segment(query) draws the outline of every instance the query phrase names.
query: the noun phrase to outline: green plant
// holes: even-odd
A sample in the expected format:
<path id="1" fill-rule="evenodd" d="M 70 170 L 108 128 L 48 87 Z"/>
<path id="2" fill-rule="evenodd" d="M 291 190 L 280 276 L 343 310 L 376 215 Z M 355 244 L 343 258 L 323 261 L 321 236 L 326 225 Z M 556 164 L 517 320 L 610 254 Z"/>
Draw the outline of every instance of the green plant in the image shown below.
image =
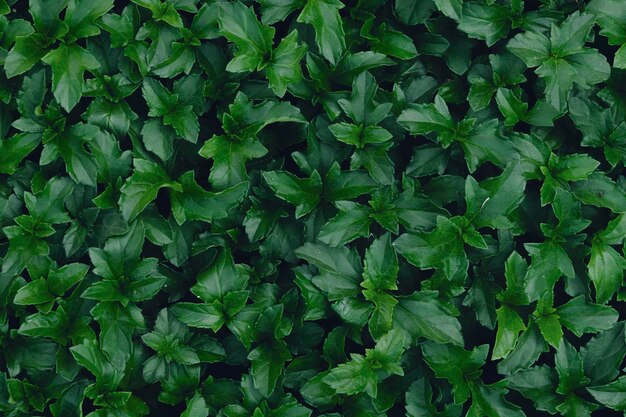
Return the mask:
<path id="1" fill-rule="evenodd" d="M 425 417 L 618 416 L 626 412 L 626 335 L 624 327 L 626 222 L 626 6 L 622 0 L 58 0 L 0 0 L 0 416 L 107 417 L 175 416 L 188 417 Z"/>

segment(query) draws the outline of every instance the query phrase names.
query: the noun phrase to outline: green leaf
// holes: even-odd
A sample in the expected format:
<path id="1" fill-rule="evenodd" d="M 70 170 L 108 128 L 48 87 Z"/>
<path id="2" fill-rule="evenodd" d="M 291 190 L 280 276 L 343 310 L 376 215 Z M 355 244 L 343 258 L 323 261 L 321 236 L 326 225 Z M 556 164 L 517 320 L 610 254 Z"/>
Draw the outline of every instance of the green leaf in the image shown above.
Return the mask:
<path id="1" fill-rule="evenodd" d="M 193 365 L 199 363 L 200 359 L 196 351 L 185 343 L 185 337 L 187 333 L 187 329 L 185 325 L 179 321 L 170 313 L 168 309 L 162 309 L 158 314 L 153 331 L 142 336 L 143 342 L 152 349 L 161 355 L 166 355 L 171 361 L 185 365 Z"/>
<path id="2" fill-rule="evenodd" d="M 367 143 L 382 143 L 387 141 L 393 137 L 386 129 L 376 126 L 365 126 L 346 123 L 339 123 L 329 126 L 329 128 L 335 137 L 341 142 L 355 146 L 361 150 Z"/>
<path id="3" fill-rule="evenodd" d="M 158 21 L 166 22 L 169 25 L 180 28 L 184 25 L 174 5 L 168 2 L 162 3 L 158 0 L 131 0 L 135 3 L 150 10 L 151 10 L 153 18 Z M 187 11 L 195 11 L 195 7 L 193 9 Z"/>
<path id="4" fill-rule="evenodd" d="M 267 152 L 267 149 L 259 142 L 250 138 L 241 141 L 233 140 L 223 136 L 214 136 L 204 144 L 199 152 L 202 157 L 213 159 L 214 164 L 210 174 L 209 179 L 214 187 L 220 190 L 234 186 L 249 179 L 246 169 L 246 161 L 250 159 L 263 157 Z"/>
<path id="5" fill-rule="evenodd" d="M 335 76 L 345 84 L 350 84 L 350 81 L 363 72 L 373 68 L 392 65 L 393 61 L 388 58 L 383 54 L 371 51 L 363 51 L 344 55 L 337 65 L 335 72 Z"/>
<path id="6" fill-rule="evenodd" d="M 568 59 L 572 66 L 576 69 L 578 77 L 573 81 L 585 89 L 589 88 L 594 85 L 603 82 L 609 78 L 611 71 L 610 66 L 605 56 L 604 56 L 594 49 L 585 49 L 584 51 L 568 57 Z"/>
<path id="7" fill-rule="evenodd" d="M 397 252 L 404 257 L 407 261 L 421 269 L 441 269 L 449 279 L 466 276 L 469 263 L 465 252 L 460 230 L 456 224 L 442 216 L 437 216 L 437 226 L 431 233 L 405 233 L 395 240 L 393 244 Z"/>
<path id="8" fill-rule="evenodd" d="M 612 220 L 607 224 L 606 228 L 596 235 L 599 240 L 610 245 L 619 245 L 623 243 L 626 238 L 626 215 L 622 214 L 616 218 Z"/>
<path id="9" fill-rule="evenodd" d="M 193 66 L 195 58 L 194 50 L 188 45 L 177 42 L 173 42 L 172 47 L 171 54 L 164 60 L 151 68 L 151 72 L 159 77 L 168 78 L 172 78 L 182 73 L 189 74 Z"/>
<path id="10" fill-rule="evenodd" d="M 624 327 L 623 323 L 619 322 L 614 327 L 595 336 L 580 350 L 583 357 L 584 372 L 591 380 L 591 385 L 597 385 L 606 384 L 615 379 L 619 374 L 618 370 L 622 361 L 626 355 L 626 342 L 624 338 Z"/>
<path id="11" fill-rule="evenodd" d="M 129 44 L 133 38 L 135 29 L 131 18 L 132 14 L 132 9 L 128 8 L 121 15 L 111 14 L 104 14 L 96 24 L 109 33 L 112 47 L 123 47 Z"/>
<path id="12" fill-rule="evenodd" d="M 492 360 L 505 358 L 516 346 L 520 332 L 524 331 L 526 327 L 522 319 L 516 311 L 507 305 L 502 305 L 496 312 L 498 325 L 495 342 L 492 354 Z"/>
<path id="13" fill-rule="evenodd" d="M 609 329 L 614 325 L 618 318 L 618 313 L 612 307 L 585 302 L 584 296 L 578 296 L 567 303 L 558 307 L 557 312 L 560 322 L 577 336 L 580 337 L 586 333 L 597 333 Z"/>
<path id="14" fill-rule="evenodd" d="M 21 133 L 0 141 L 0 172 L 2 173 L 12 175 L 17 169 L 20 164 L 30 153 L 34 151 L 39 144 L 41 139 L 39 135 L 31 133 Z"/>
<path id="15" fill-rule="evenodd" d="M 143 159 L 133 159 L 134 170 L 133 174 L 120 190 L 121 194 L 119 201 L 121 212 L 124 217 L 127 221 L 131 221 L 144 210 L 146 206 L 156 198 L 158 191 L 162 188 L 170 188 L 176 191 L 182 192 L 182 187 L 179 183 L 172 181 L 164 170 L 156 163 Z"/>
<path id="16" fill-rule="evenodd" d="M 487 46 L 491 46 L 507 35 L 510 27 L 509 19 L 510 13 L 507 7 L 494 4 L 484 4 L 469 2 L 465 2 L 463 6 L 458 28 L 462 31 L 466 32 L 470 37 L 487 41 Z"/>
<path id="17" fill-rule="evenodd" d="M 376 341 L 375 349 L 366 349 L 366 358 L 372 365 L 375 369 L 379 367 L 389 373 L 403 376 L 404 372 L 401 365 L 401 359 L 402 355 L 409 344 L 407 333 L 399 329 L 391 329 Z"/>
<path id="18" fill-rule="evenodd" d="M 78 283 L 85 277 L 89 269 L 87 265 L 79 263 L 71 263 L 64 266 L 49 273 L 48 278 L 48 287 L 52 293 L 60 296 L 64 294 L 65 292 Z"/>
<path id="19" fill-rule="evenodd" d="M 551 30 L 551 36 L 552 51 L 556 54 L 561 57 L 573 54 L 580 51 L 584 44 L 588 34 L 594 24 L 594 16 L 590 14 L 582 14 L 575 12 L 569 16 L 565 21 Z"/>
<path id="20" fill-rule="evenodd" d="M 100 350 L 96 341 L 86 339 L 80 344 L 70 347 L 70 351 L 77 363 L 91 372 L 96 378 L 96 386 L 104 389 L 114 390 L 122 379 L 123 373 L 118 370 L 111 364 Z"/>
<path id="21" fill-rule="evenodd" d="M 571 90 L 577 74 L 576 70 L 567 60 L 558 58 L 551 58 L 537 68 L 536 73 L 541 77 L 546 79 L 545 95 L 549 103 L 553 105 L 558 110 L 563 109 L 567 100 L 569 91 Z"/>
<path id="22" fill-rule="evenodd" d="M 550 315 L 543 316 L 537 319 L 537 323 L 542 334 L 544 338 L 548 343 L 556 348 L 563 338 L 563 333 L 560 322 L 560 317 L 556 314 L 548 314 Z"/>
<path id="23" fill-rule="evenodd" d="M 556 407 L 556 410 L 566 417 L 574 417 L 583 416 L 590 417 L 592 412 L 597 408 L 597 405 L 589 402 L 575 395 L 569 395 L 562 404 Z"/>
<path id="24" fill-rule="evenodd" d="M 19 305 L 33 305 L 42 304 L 54 300 L 54 296 L 48 291 L 48 284 L 45 279 L 41 278 L 30 282 L 18 290 L 13 301 L 14 304 Z"/>
<path id="25" fill-rule="evenodd" d="M 374 308 L 370 315 L 368 325 L 370 333 L 374 339 L 377 339 L 392 329 L 393 325 L 393 321 L 394 309 L 398 301 L 391 295 L 381 291 L 365 289 L 367 290 L 363 290 L 363 295 L 367 301 L 374 303 Z"/>
<path id="26" fill-rule="evenodd" d="M 189 142 L 196 143 L 198 138 L 199 130 L 199 123 L 196 115 L 193 111 L 193 106 L 189 105 L 180 107 L 176 110 L 164 115 L 163 120 L 163 124 L 172 126 L 178 135 Z"/>
<path id="27" fill-rule="evenodd" d="M 391 107 L 390 103 L 377 104 L 374 100 L 378 89 L 375 78 L 368 72 L 364 71 L 354 78 L 352 85 L 352 90 L 350 99 L 339 99 L 338 103 L 347 116 L 355 123 L 363 126 L 375 125 L 387 117 Z"/>
<path id="28" fill-rule="evenodd" d="M 60 138 L 47 146 L 54 147 L 63 159 L 66 165 L 66 169 L 74 181 L 94 187 L 96 184 L 98 167 L 93 154 L 85 150 L 84 142 L 90 140 L 95 136 L 102 135 L 97 127 L 83 124 L 76 124 L 66 131 L 67 136 Z M 103 141 L 97 140 L 99 146 Z"/>
<path id="29" fill-rule="evenodd" d="M 351 395 L 357 394 L 363 392 L 367 392 L 370 396 L 375 397 L 377 390 L 377 380 L 376 375 L 363 355 L 353 354 L 350 361 L 340 365 L 330 371 L 330 373 L 321 380 L 333 389 L 337 393 Z"/>
<path id="30" fill-rule="evenodd" d="M 483 109 L 490 104 L 493 96 L 498 89 L 489 81 L 481 77 L 473 77 L 469 78 L 470 86 L 467 100 L 471 108 L 476 111 Z"/>
<path id="31" fill-rule="evenodd" d="M 324 225 L 317 236 L 318 240 L 330 246 L 341 246 L 352 241 L 357 238 L 367 236 L 370 226 L 373 221 L 371 218 L 371 209 L 351 202 L 338 202 L 337 205 L 341 211 Z"/>
<path id="32" fill-rule="evenodd" d="M 507 401 L 504 396 L 508 391 L 503 384 L 499 383 L 489 385 L 485 385 L 481 383 L 472 384 L 472 404 L 467 415 L 469 417 L 477 417 L 481 416 L 494 417 L 502 417 L 507 416 L 520 417 L 524 417 L 525 415 L 521 408 Z"/>
<path id="33" fill-rule="evenodd" d="M 557 380 L 558 378 L 554 369 L 544 365 L 540 365 L 524 370 L 520 371 L 507 377 L 509 383 L 509 387 L 519 392 L 525 397 L 533 401 L 537 409 L 552 413 L 556 413 L 556 408 L 562 401 L 562 397 L 556 393 Z"/>
<path id="34" fill-rule="evenodd" d="M 371 41 L 374 51 L 403 60 L 408 60 L 414 58 L 418 55 L 413 39 L 406 35 L 389 27 L 385 23 L 374 28 L 374 19 L 372 18 L 367 20 L 361 29 L 361 36 Z"/>
<path id="35" fill-rule="evenodd" d="M 584 48 L 585 40 L 594 23 L 592 14 L 581 14 L 577 12 L 572 14 L 559 26 L 551 25 L 550 39 L 539 33 L 528 31 L 514 37 L 507 45 L 508 49 L 523 60 L 528 67 L 538 67 L 535 73 L 546 80 L 545 91 L 547 101 L 559 112 L 563 111 L 570 91 L 574 82 L 585 88 L 603 81 L 610 76 L 610 67 L 605 57 L 593 49 Z"/>
<path id="36" fill-rule="evenodd" d="M 544 34 L 528 31 L 517 35 L 508 42 L 507 49 L 511 51 L 525 62 L 528 67 L 537 67 L 549 59 L 551 44 L 549 39 Z"/>
<path id="37" fill-rule="evenodd" d="M 478 378 L 481 373 L 480 369 L 485 362 L 488 351 L 488 345 L 480 345 L 469 352 L 461 347 L 445 344 L 440 344 L 432 342 L 426 342 L 421 346 L 424 359 L 428 365 L 435 373 L 438 378 L 445 378 L 452 384 L 454 400 L 455 404 L 462 404 L 467 400 L 471 392 L 472 380 Z"/>
<path id="38" fill-rule="evenodd" d="M 260 0 L 261 7 L 262 21 L 265 24 L 273 24 L 283 20 L 292 12 L 302 5 L 300 0 Z"/>
<path id="39" fill-rule="evenodd" d="M 394 15 L 403 23 L 410 26 L 425 22 L 435 9 L 435 5 L 433 0 L 421 0 L 417 1 L 407 0 L 396 0 L 394 4 Z"/>
<path id="40" fill-rule="evenodd" d="M 251 362 L 251 372 L 254 381 L 254 385 L 264 397 L 269 397 L 274 389 L 276 382 L 282 373 L 285 362 L 291 359 L 291 355 L 288 350 L 284 342 L 280 341 L 270 345 L 262 345 L 257 347 L 249 353 L 247 357 Z"/>
<path id="41" fill-rule="evenodd" d="M 265 100 L 258 104 L 253 104 L 245 94 L 238 92 L 233 104 L 229 105 L 230 114 L 222 116 L 222 123 L 225 130 L 233 139 L 237 139 L 244 140 L 250 138 L 255 138 L 260 131 L 267 126 L 274 123 L 285 123 L 289 122 L 298 123 L 307 123 L 307 121 L 303 116 L 298 108 L 287 102 L 283 102 L 271 100 Z"/>
<path id="42" fill-rule="evenodd" d="M 145 78 L 143 81 L 142 90 L 142 94 L 147 103 L 150 110 L 148 115 L 153 117 L 158 116 L 164 116 L 170 112 L 172 108 L 174 108 L 178 98 L 176 94 L 171 94 L 163 85 L 162 83 L 151 78 Z"/>
<path id="43" fill-rule="evenodd" d="M 28 192 L 24 192 L 24 201 L 29 213 L 37 218 L 41 221 L 54 224 L 61 223 L 66 223 L 70 219 L 65 208 L 65 201 L 72 192 L 75 186 L 70 179 L 66 177 L 60 178 L 55 177 L 46 182 L 45 187 L 40 191 L 34 195 Z"/>
<path id="44" fill-rule="evenodd" d="M 520 204 L 524 198 L 525 180 L 522 174 L 520 164 L 515 162 L 508 165 L 500 176 L 486 180 L 477 186 L 486 191 L 484 199 L 481 190 L 477 189 L 476 183 L 472 181 L 470 176 L 466 184 L 466 202 L 468 207 L 465 217 L 472 218 L 471 223 L 478 227 L 486 227 L 499 228 L 510 227 L 511 223 L 509 219 L 512 213 Z M 472 201 L 473 197 L 477 200 Z"/>
<path id="45" fill-rule="evenodd" d="M 497 88 L 496 99 L 498 107 L 505 118 L 505 126 L 513 126 L 525 119 L 528 111 L 528 104 L 522 101 L 521 98 L 516 95 L 513 90 L 501 88 Z"/>
<path id="46" fill-rule="evenodd" d="M 132 355 L 134 347 L 132 339 L 133 332 L 137 329 L 145 328 L 144 320 L 139 309 L 135 305 L 124 308 L 121 304 L 112 302 L 100 302 L 91 311 L 91 313 L 100 326 L 100 342 L 102 350 L 113 365 L 118 369 L 123 369 L 129 359 Z"/>
<path id="47" fill-rule="evenodd" d="M 58 17 L 61 12 L 68 5 L 68 0 L 54 0 L 48 1 L 38 0 L 29 1 L 30 10 L 36 30 L 41 33 L 52 38 L 63 36 L 67 31 L 67 25 L 64 25 Z"/>
<path id="48" fill-rule="evenodd" d="M 342 171 L 335 162 L 328 171 L 324 179 L 325 189 L 325 199 L 332 202 L 353 199 L 367 193 L 376 188 L 377 184 L 368 174 L 362 171 Z"/>
<path id="49" fill-rule="evenodd" d="M 315 39 L 318 47 L 321 53 L 332 65 L 336 65 L 346 47 L 345 36 L 342 19 L 339 14 L 339 10 L 343 8 L 344 4 L 338 0 L 307 0 L 304 8 L 301 12 L 297 19 L 298 22 L 306 23 L 312 25 L 315 31 Z"/>
<path id="50" fill-rule="evenodd" d="M 506 259 L 505 267 L 506 289 L 496 297 L 502 302 L 511 305 L 528 305 L 529 301 L 525 292 L 526 280 L 526 274 L 528 266 L 526 261 L 515 251 Z"/>
<path id="51" fill-rule="evenodd" d="M 599 165 L 599 162 L 586 155 L 578 154 L 574 154 L 559 158 L 553 169 L 552 174 L 556 177 L 565 181 L 577 181 L 585 179 L 589 177 Z"/>
<path id="52" fill-rule="evenodd" d="M 206 191 L 198 185 L 194 178 L 194 171 L 189 171 L 182 175 L 177 182 L 183 188 L 180 192 L 175 189 L 170 190 L 172 209 L 173 215 L 179 224 L 183 224 L 187 220 L 201 220 L 209 223 L 215 220 L 227 217 L 230 211 L 239 205 L 248 191 L 248 183 L 244 182 L 218 192 L 212 192 Z"/>
<path id="53" fill-rule="evenodd" d="M 61 44 L 58 48 L 50 52 L 41 58 L 43 62 L 49 64 L 52 68 L 52 84 L 54 97 L 61 106 L 68 112 L 72 110 L 81 98 L 84 82 L 84 72 L 99 68 L 100 64 L 91 53 L 76 44 L 70 45 Z"/>
<path id="54" fill-rule="evenodd" d="M 278 97 L 283 97 L 287 89 L 290 84 L 296 83 L 302 79 L 302 74 L 300 66 L 300 62 L 306 52 L 306 46 L 298 45 L 297 39 L 299 33 L 295 30 L 284 37 L 276 48 L 272 53 L 272 57 L 266 69 L 268 81 L 270 86 Z"/>
<path id="55" fill-rule="evenodd" d="M 265 181 L 278 197 L 296 206 L 296 218 L 302 217 L 309 213 L 318 205 L 322 191 L 322 181 L 318 172 L 314 170 L 309 179 L 301 179 L 288 172 L 282 171 L 269 171 L 262 174 Z"/>
<path id="56" fill-rule="evenodd" d="M 543 337 L 537 325 L 530 322 L 527 328 L 520 337 L 518 343 L 513 351 L 503 360 L 498 365 L 498 371 L 503 374 L 510 374 L 529 367 L 537 360 L 542 352 L 548 351 L 548 346 Z"/>
<path id="57" fill-rule="evenodd" d="M 119 135 L 123 135 L 128 133 L 131 121 L 137 119 L 137 116 L 125 102 L 119 103 L 114 103 L 107 100 L 99 99 L 95 99 L 87 110 L 86 117 L 88 122 Z"/>
<path id="58" fill-rule="evenodd" d="M 593 282 L 596 293 L 596 301 L 601 304 L 604 304 L 612 298 L 614 294 L 622 284 L 624 271 L 626 268 L 626 261 L 622 255 L 609 245 L 601 242 L 593 242 L 591 250 L 591 257 L 587 266 L 589 276 Z"/>
<path id="59" fill-rule="evenodd" d="M 363 276 L 364 280 L 361 285 L 365 288 L 373 290 L 393 290 L 397 289 L 396 277 L 399 269 L 397 256 L 391 242 L 391 237 L 390 233 L 386 233 L 378 239 L 375 240 L 365 253 Z"/>
<path id="60" fill-rule="evenodd" d="M 470 172 L 474 172 L 479 166 L 488 161 L 500 167 L 504 167 L 510 164 L 514 166 L 513 151 L 510 144 L 499 132 L 498 122 L 494 120 L 476 125 L 474 119 L 466 119 L 459 124 L 459 129 L 465 129 L 467 125 L 473 128 L 466 134 L 458 138 L 465 154 L 466 162 Z"/>
<path id="61" fill-rule="evenodd" d="M 600 403 L 611 409 L 618 411 L 626 411 L 626 377 L 620 377 L 619 379 L 609 384 L 587 388 L 587 391 Z"/>
<path id="62" fill-rule="evenodd" d="M 232 255 L 229 250 L 223 250 L 214 261 L 209 268 L 199 274 L 197 278 L 197 283 L 192 287 L 191 291 L 206 302 L 209 303 L 215 300 L 222 300 L 223 297 L 230 292 L 244 289 L 249 279 L 249 275 L 242 265 L 236 265 L 233 260 Z"/>
<path id="63" fill-rule="evenodd" d="M 181 302 L 176 304 L 172 307 L 172 311 L 178 318 L 182 322 L 191 327 L 202 328 L 208 328 L 216 332 L 222 327 L 225 322 L 224 315 L 220 304 L 217 302 L 210 304 L 205 304 Z"/>
<path id="64" fill-rule="evenodd" d="M 172 130 L 164 125 L 160 119 L 149 119 L 143 126 L 141 133 L 144 145 L 148 151 L 152 152 L 158 156 L 161 160 L 166 161 L 172 156 L 173 150 L 172 146 L 174 134 L 173 134 Z"/>
<path id="65" fill-rule="evenodd" d="M 363 167 L 367 170 L 370 176 L 379 183 L 383 185 L 391 185 L 394 179 L 394 165 L 387 152 L 384 146 L 382 147 L 370 146 L 363 150 L 359 149 L 356 150 L 351 159 L 350 169 L 357 169 Z M 384 141 L 387 135 L 384 130 L 382 130 L 383 136 Z"/>
<path id="66" fill-rule="evenodd" d="M 592 173 L 586 180 L 578 181 L 572 185 L 572 192 L 582 203 L 599 207 L 606 207 L 617 213 L 626 212 L 626 192 L 618 186 L 608 177 L 599 173 Z"/>
<path id="67" fill-rule="evenodd" d="M 463 0 L 434 0 L 435 5 L 436 5 L 438 10 L 440 11 L 446 16 L 452 19 L 457 20 L 461 19 L 463 12 Z"/>
<path id="68" fill-rule="evenodd" d="M 526 244 L 525 247 L 531 256 L 532 260 L 531 264 L 527 272 L 526 278 L 528 282 L 526 289 L 526 293 L 531 301 L 539 298 L 547 292 L 551 292 L 554 285 L 561 276 L 574 277 L 575 274 L 571 259 L 560 245 L 552 241 L 547 241 L 540 244 Z"/>
<path id="69" fill-rule="evenodd" d="M 360 292 L 359 285 L 361 281 L 361 267 L 360 262 L 354 252 L 350 252 L 346 247 L 334 248 L 321 244 L 306 243 L 302 247 L 295 249 L 295 255 L 300 258 L 303 259 L 318 268 L 320 274 L 313 278 L 313 283 L 323 291 L 327 292 L 328 296 L 330 300 L 336 300 L 345 297 L 354 296 Z"/>
<path id="70" fill-rule="evenodd" d="M 552 292 L 548 292 L 539 300 L 533 315 L 542 335 L 547 342 L 554 347 L 557 348 L 563 339 L 563 333 L 560 322 L 560 318 L 556 311 L 556 309 L 552 307 L 553 300 L 553 296 Z"/>
<path id="71" fill-rule="evenodd" d="M 47 54 L 46 50 L 41 44 L 44 40 L 43 36 L 36 34 L 17 36 L 14 47 L 9 51 L 4 64 L 4 69 L 8 78 L 12 78 L 25 72 L 32 68 L 36 64 Z"/>
<path id="72" fill-rule="evenodd" d="M 196 392 L 196 393 L 187 403 L 187 407 L 180 417 L 207 417 L 209 414 L 209 408 L 204 398 L 200 392 Z"/>
<path id="73" fill-rule="evenodd" d="M 131 153 L 129 150 L 121 151 L 119 143 L 113 135 L 100 129 L 85 129 L 85 136 L 89 135 L 93 138 L 89 145 L 92 155 L 97 167 L 96 178 L 102 182 L 111 181 L 115 181 L 119 178 L 127 175 L 130 170 L 131 160 Z"/>
<path id="74" fill-rule="evenodd" d="M 406 331 L 415 339 L 422 337 L 440 343 L 451 343 L 455 345 L 463 345 L 463 337 L 459 321 L 435 298 L 436 294 L 430 291 L 420 291 L 408 296 L 398 297 L 398 303 L 394 310 L 394 326 L 398 326 Z"/>
<path id="75" fill-rule="evenodd" d="M 584 374 L 582 361 L 579 352 L 564 339 L 563 338 L 558 346 L 555 358 L 555 364 L 556 370 L 559 376 L 559 384 L 556 391 L 561 394 L 567 394 L 577 388 L 585 386 L 590 381 Z"/>
<path id="76" fill-rule="evenodd" d="M 416 105 L 403 111 L 398 118 L 398 122 L 404 127 L 413 135 L 423 135 L 434 132 L 438 134 L 440 142 L 445 146 L 450 143 L 455 134 L 455 124 L 450 114 L 447 106 L 445 102 L 440 96 L 435 96 L 435 104 Z"/>
<path id="77" fill-rule="evenodd" d="M 261 24 L 258 20 L 252 8 L 247 7 L 239 2 L 225 2 L 219 4 L 218 22 L 221 34 L 236 45 L 237 49 L 233 58 L 226 67 L 227 71 L 238 72 L 253 71 L 258 68 L 259 69 L 268 64 L 267 60 L 267 56 L 271 50 L 275 29 Z"/>
<path id="78" fill-rule="evenodd" d="M 97 0 L 72 0 L 69 3 L 64 16 L 64 22 L 68 24 L 69 33 L 76 38 L 83 38 L 98 35 L 101 31 L 96 24 L 96 20 L 107 13 L 114 5 L 113 0 L 107 0 L 103 1 Z"/>
<path id="79" fill-rule="evenodd" d="M 592 0 L 586 7 L 586 11 L 591 13 L 595 16 L 597 24 L 601 27 L 600 34 L 607 37 L 611 45 L 620 45 L 626 43 L 626 30 L 624 29 L 623 22 L 626 21 L 626 11 L 620 5 L 619 0 Z"/>
<path id="80" fill-rule="evenodd" d="M 433 393 L 432 388 L 426 379 L 421 377 L 409 386 L 405 396 L 407 417 L 424 417 L 422 416 L 433 417 L 441 415 L 433 402 Z M 458 415 L 460 412 L 460 406 L 452 404 L 447 404 L 443 413 L 444 416 L 451 415 Z"/>

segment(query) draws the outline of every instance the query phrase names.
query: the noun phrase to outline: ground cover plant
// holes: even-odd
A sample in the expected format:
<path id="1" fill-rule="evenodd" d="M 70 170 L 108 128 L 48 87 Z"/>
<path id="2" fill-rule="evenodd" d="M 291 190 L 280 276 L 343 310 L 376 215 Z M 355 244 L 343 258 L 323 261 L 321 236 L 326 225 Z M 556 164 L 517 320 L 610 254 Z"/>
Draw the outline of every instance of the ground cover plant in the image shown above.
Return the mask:
<path id="1" fill-rule="evenodd" d="M 626 409 L 625 256 L 626 229 L 626 2 L 619 0 L 206 0 L 0 0 L 0 416 L 106 417 L 176 416 L 187 417 L 450 417 L 621 416 Z"/>

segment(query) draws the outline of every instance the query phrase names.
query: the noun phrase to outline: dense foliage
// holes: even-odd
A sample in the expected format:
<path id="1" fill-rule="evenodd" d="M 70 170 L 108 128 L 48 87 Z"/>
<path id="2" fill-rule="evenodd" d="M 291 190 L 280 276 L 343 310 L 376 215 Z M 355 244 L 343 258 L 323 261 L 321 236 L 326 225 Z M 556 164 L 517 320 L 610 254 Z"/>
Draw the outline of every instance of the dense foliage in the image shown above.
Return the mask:
<path id="1" fill-rule="evenodd" d="M 0 0 L 0 416 L 106 417 L 177 416 L 188 417 L 427 417 L 618 416 L 626 410 L 625 256 L 626 219 L 626 2 L 620 0 L 143 0 Z"/>

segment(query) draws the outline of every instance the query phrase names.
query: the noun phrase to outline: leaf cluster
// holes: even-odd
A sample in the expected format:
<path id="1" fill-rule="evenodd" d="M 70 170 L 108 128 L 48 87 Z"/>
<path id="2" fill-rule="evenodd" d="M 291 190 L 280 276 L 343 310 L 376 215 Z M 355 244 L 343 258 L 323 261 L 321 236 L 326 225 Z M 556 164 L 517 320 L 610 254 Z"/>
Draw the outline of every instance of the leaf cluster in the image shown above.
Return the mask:
<path id="1" fill-rule="evenodd" d="M 525 416 L 604 417 L 626 413 L 625 331 L 626 293 L 626 3 L 615 0 L 0 0 L 0 416 L 130 417 L 179 415 L 183 417 L 521 417 Z"/>

